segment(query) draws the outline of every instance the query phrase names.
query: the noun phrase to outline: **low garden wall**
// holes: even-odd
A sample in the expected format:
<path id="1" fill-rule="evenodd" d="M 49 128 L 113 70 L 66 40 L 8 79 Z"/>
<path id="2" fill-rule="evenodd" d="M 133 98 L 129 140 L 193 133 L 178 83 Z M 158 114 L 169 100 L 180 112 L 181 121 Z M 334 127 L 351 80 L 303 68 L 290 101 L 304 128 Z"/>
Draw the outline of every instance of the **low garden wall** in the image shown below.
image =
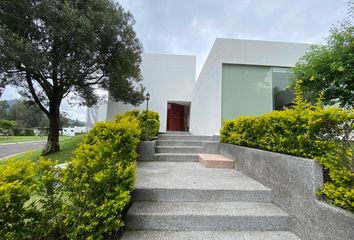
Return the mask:
<path id="1" fill-rule="evenodd" d="M 138 150 L 139 156 L 138 161 L 149 161 L 153 160 L 155 151 L 156 141 L 157 140 L 152 140 L 154 141 L 142 141 L 139 143 Z"/>
<path id="2" fill-rule="evenodd" d="M 220 143 L 220 153 L 236 161 L 236 169 L 260 182 L 266 186 L 272 189 L 272 201 L 291 215 L 289 224 L 290 230 L 297 234 L 301 239 L 308 240 L 335 240 L 354 239 L 354 215 L 348 211 L 332 206 L 320 200 L 316 197 L 316 192 L 322 187 L 323 181 L 323 173 L 322 168 L 317 161 L 276 153 L 245 147 L 223 143 Z"/>

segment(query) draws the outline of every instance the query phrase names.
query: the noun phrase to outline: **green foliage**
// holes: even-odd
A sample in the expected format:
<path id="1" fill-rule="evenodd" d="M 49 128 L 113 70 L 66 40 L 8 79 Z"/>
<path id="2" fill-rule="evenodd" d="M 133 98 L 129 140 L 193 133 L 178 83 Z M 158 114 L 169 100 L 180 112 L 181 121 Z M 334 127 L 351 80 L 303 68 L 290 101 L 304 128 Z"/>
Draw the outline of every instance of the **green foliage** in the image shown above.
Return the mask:
<path id="1" fill-rule="evenodd" d="M 158 134 L 160 127 L 159 117 L 159 113 L 152 111 L 145 111 L 133 110 L 127 112 L 123 114 L 119 114 L 115 117 L 118 122 L 121 118 L 128 117 L 136 118 L 139 122 L 140 130 L 141 128 L 141 133 L 140 140 L 144 141 L 148 141 L 154 139 Z"/>
<path id="2" fill-rule="evenodd" d="M 69 201 L 65 208 L 65 224 L 69 230 L 69 239 L 104 239 L 117 233 L 124 225 L 122 218 L 123 213 L 130 200 L 132 190 L 134 185 L 137 154 L 136 150 L 139 142 L 139 137 L 141 133 L 138 120 L 130 117 L 124 117 L 116 122 L 97 123 L 95 127 L 91 130 L 75 153 L 71 163 L 69 165 L 64 177 L 64 184 L 67 190 Z"/>
<path id="3" fill-rule="evenodd" d="M 13 128 L 13 135 L 16 136 L 34 136 L 35 134 L 34 135 L 34 130 L 29 128 Z"/>
<path id="4" fill-rule="evenodd" d="M 14 134 L 14 129 L 16 126 L 17 125 L 15 121 L 11 121 L 2 119 L 0 119 L 0 132 L 1 134 L 12 135 Z"/>
<path id="5" fill-rule="evenodd" d="M 354 178 L 353 165 L 353 145 L 349 138 L 354 126 L 354 110 L 345 110 L 337 108 L 328 108 L 322 109 L 320 100 L 317 105 L 312 105 L 304 101 L 301 96 L 299 86 L 295 86 L 298 96 L 296 97 L 294 109 L 287 109 L 283 111 L 276 111 L 256 117 L 243 116 L 235 120 L 226 121 L 221 131 L 221 142 L 256 148 L 302 157 L 315 159 L 319 161 L 329 173 L 328 178 L 321 193 L 323 193 L 329 202 L 354 212 L 353 199 Z"/>
<path id="6" fill-rule="evenodd" d="M 326 199 L 329 203 L 351 211 L 354 212 L 354 189 L 353 187 L 349 187 L 333 184 L 335 183 L 325 183 L 320 193 L 324 194 L 326 197 Z"/>
<path id="7" fill-rule="evenodd" d="M 310 100 L 316 100 L 313 98 L 323 91 L 324 103 L 331 105 L 338 103 L 341 107 L 348 108 L 354 108 L 354 26 L 353 17 L 354 2 L 351 0 L 351 6 L 352 16 L 348 16 L 348 19 L 332 29 L 325 45 L 318 45 L 312 46 L 309 50 L 295 66 L 293 69 L 295 76 L 292 83 L 294 83 L 299 80 L 304 81 L 301 85 L 302 89 L 306 92 Z"/>
<path id="8" fill-rule="evenodd" d="M 62 228 L 63 224 L 59 222 L 60 216 L 61 197 L 59 193 L 58 183 L 59 169 L 54 167 L 56 163 L 42 158 L 36 163 L 29 160 L 18 161 L 14 159 L 10 160 L 6 165 L 1 166 L 0 179 L 0 235 L 9 240 L 16 239 L 59 239 L 55 236 L 60 236 L 58 231 Z"/>
<path id="9" fill-rule="evenodd" d="M 15 121 L 6 120 L 0 119 L 0 128 L 5 129 L 13 129 L 17 125 Z"/>
<path id="10" fill-rule="evenodd" d="M 41 157 L 36 164 L 37 170 L 35 191 L 33 192 L 31 201 L 38 213 L 38 217 L 35 231 L 36 239 L 63 239 L 66 233 L 66 231 L 63 219 L 63 206 L 65 197 L 66 197 L 61 184 L 61 180 L 63 173 L 62 169 L 56 167 L 59 161 L 52 161 Z"/>
<path id="11" fill-rule="evenodd" d="M 28 160 L 26 161 L 19 161 L 11 160 L 6 166 L 2 166 L 0 170 L 0 235 L 9 240 L 26 239 L 26 235 L 32 232 L 33 222 L 35 218 L 35 215 L 31 209 L 26 207 L 25 204 L 29 201 L 35 186 L 34 178 L 36 173 L 34 163 Z"/>
<path id="12" fill-rule="evenodd" d="M 8 111 L 9 106 L 6 100 L 0 100 L 0 119 L 7 119 Z M 0 93 L 1 91 L 1 86 L 0 88 Z"/>
<path id="13" fill-rule="evenodd" d="M 29 160 L 9 160 L 6 165 L 0 166 L 0 233 L 1 239 L 11 240 L 24 239 L 105 239 L 116 238 L 124 223 L 122 218 L 127 206 L 130 202 L 131 194 L 134 185 L 136 173 L 137 146 L 141 132 L 138 119 L 126 116 L 115 122 L 99 123 L 92 129 L 75 152 L 71 162 L 65 171 L 55 166 L 58 162 L 40 158 L 36 163 Z"/>
<path id="14" fill-rule="evenodd" d="M 8 119 L 11 120 L 16 121 L 18 127 L 23 128 L 46 127 L 44 126 L 40 126 L 40 122 L 44 122 L 48 119 L 47 118 L 43 112 L 32 102 L 28 101 L 19 100 L 14 103 L 9 110 L 8 115 Z"/>

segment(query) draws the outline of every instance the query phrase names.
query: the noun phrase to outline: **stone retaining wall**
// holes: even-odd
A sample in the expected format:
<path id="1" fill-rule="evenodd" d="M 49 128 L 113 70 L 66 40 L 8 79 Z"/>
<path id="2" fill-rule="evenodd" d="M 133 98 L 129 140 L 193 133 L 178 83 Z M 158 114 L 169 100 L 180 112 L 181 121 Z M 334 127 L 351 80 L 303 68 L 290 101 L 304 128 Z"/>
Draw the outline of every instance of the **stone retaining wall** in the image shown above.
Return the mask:
<path id="1" fill-rule="evenodd" d="M 282 154 L 228 144 L 220 143 L 220 153 L 236 161 L 236 169 L 272 189 L 272 198 L 275 203 L 291 215 L 290 224 L 290 230 L 297 234 L 302 240 L 347 240 L 354 239 L 354 214 L 339 208 L 331 206 L 315 197 L 317 190 L 321 188 L 323 183 L 323 174 L 322 168 L 316 161 Z"/>

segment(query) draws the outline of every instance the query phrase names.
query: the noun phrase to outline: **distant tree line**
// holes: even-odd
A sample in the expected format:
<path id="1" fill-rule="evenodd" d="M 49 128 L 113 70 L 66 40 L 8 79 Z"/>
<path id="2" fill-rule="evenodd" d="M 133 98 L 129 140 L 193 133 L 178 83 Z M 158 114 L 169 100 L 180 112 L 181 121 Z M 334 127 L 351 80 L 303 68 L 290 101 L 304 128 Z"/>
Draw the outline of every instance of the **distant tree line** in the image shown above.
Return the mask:
<path id="1" fill-rule="evenodd" d="M 43 129 L 49 128 L 49 121 L 47 117 L 39 108 L 36 104 L 30 101 L 20 100 L 15 101 L 14 105 L 10 105 L 8 101 L 4 100 L 0 100 L 0 128 L 7 129 L 19 128 L 22 129 L 32 129 L 36 128 Z M 84 123 L 78 120 L 73 120 L 67 117 L 67 113 L 63 112 L 60 115 L 60 128 L 64 127 L 75 126 L 84 126 Z"/>

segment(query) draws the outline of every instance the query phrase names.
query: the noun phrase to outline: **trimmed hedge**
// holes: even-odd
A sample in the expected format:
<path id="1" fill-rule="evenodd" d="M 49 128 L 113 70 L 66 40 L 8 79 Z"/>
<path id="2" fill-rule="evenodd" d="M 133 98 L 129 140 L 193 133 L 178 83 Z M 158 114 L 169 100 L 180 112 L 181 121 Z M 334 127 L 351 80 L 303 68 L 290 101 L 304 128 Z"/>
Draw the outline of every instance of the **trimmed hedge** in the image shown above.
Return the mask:
<path id="1" fill-rule="evenodd" d="M 141 130 L 140 140 L 144 141 L 148 141 L 152 140 L 158 135 L 160 127 L 159 114 L 159 113 L 152 111 L 145 111 L 133 110 L 127 112 L 123 114 L 118 114 L 116 117 L 116 121 L 119 121 L 121 118 L 126 117 L 133 117 L 138 119 Z"/>
<path id="2" fill-rule="evenodd" d="M 138 120 L 130 117 L 123 117 L 117 122 L 97 123 L 95 126 L 84 139 L 83 142 L 75 152 L 71 162 L 65 172 L 63 182 L 68 194 L 69 202 L 65 207 L 65 224 L 70 228 L 69 235 L 70 239 L 106 239 L 115 235 L 124 225 L 122 218 L 125 208 L 129 203 L 135 180 L 135 175 L 137 154 L 136 150 L 141 132 Z"/>
<path id="3" fill-rule="evenodd" d="M 125 116 L 114 122 L 97 123 L 84 139 L 82 143 L 75 152 L 71 162 L 65 170 L 55 167 L 56 163 L 42 158 L 36 163 L 29 161 L 11 160 L 5 165 L 0 166 L 0 235 L 2 239 L 116 239 L 124 226 L 123 215 L 130 200 L 135 180 L 136 162 L 138 155 L 136 151 L 141 134 L 140 123 L 137 118 L 130 116 Z"/>
<path id="4" fill-rule="evenodd" d="M 350 135 L 354 128 L 354 110 L 345 110 L 337 108 L 322 108 L 320 100 L 317 105 L 312 105 L 304 101 L 300 93 L 295 101 L 296 105 L 293 109 L 288 109 L 281 111 L 274 111 L 270 113 L 259 116 L 244 116 L 240 117 L 235 120 L 226 121 L 221 130 L 221 142 L 255 148 L 318 160 L 324 167 L 326 171 L 324 187 L 319 191 L 326 199 L 330 203 L 348 210 L 354 212 L 354 191 L 353 152 L 354 144 L 350 139 Z"/>

